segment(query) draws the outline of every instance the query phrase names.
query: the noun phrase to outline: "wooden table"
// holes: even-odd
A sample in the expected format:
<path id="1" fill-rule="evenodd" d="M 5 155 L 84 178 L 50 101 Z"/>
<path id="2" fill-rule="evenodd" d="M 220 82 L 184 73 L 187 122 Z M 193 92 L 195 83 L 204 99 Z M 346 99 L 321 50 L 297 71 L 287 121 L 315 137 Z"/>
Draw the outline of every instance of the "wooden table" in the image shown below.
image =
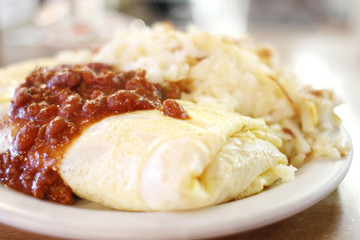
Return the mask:
<path id="1" fill-rule="evenodd" d="M 289 32 L 279 31 L 275 33 L 260 30 L 252 32 L 256 39 L 266 39 L 278 46 L 284 62 L 287 62 L 297 70 L 306 67 L 313 71 L 310 65 L 299 65 L 300 57 L 296 58 L 298 51 L 315 53 L 325 61 L 327 68 L 319 70 L 328 71 L 329 76 L 337 76 L 337 78 L 327 80 L 346 101 L 345 106 L 340 109 L 339 113 L 343 120 L 345 128 L 350 132 L 354 149 L 353 162 L 349 172 L 338 188 L 327 197 L 315 205 L 296 215 L 274 224 L 248 232 L 219 238 L 217 239 L 247 240 L 256 239 L 283 240 L 288 239 L 309 240 L 351 240 L 360 239 L 360 161 L 360 155 L 357 148 L 360 144 L 360 95 L 359 91 L 360 87 L 360 55 L 356 40 L 337 33 L 327 33 Z M 22 56 L 33 57 L 40 55 L 50 55 L 55 50 L 40 48 L 27 48 L 5 46 L 1 49 L 3 65 L 20 60 Z M 61 239 L 32 233 L 17 229 L 0 223 L 0 240 L 24 240 L 50 240 Z"/>

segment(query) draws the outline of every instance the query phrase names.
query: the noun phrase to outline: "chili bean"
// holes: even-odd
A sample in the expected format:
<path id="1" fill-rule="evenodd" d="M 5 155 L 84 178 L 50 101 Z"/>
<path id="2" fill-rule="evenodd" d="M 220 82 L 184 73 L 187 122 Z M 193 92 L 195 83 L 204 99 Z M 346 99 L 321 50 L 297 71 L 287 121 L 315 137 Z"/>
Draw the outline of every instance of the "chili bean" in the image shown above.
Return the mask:
<path id="1" fill-rule="evenodd" d="M 28 103 L 28 102 L 31 98 L 31 95 L 29 93 L 29 89 L 25 87 L 21 87 L 16 90 L 14 96 L 12 103 L 14 107 L 19 107 L 23 106 Z"/>
<path id="2" fill-rule="evenodd" d="M 61 117 L 62 116 L 58 116 L 49 122 L 49 123 L 46 128 L 45 133 L 48 137 L 53 137 L 65 130 L 65 129 L 67 126 L 67 124 L 65 118 Z"/>
<path id="3" fill-rule="evenodd" d="M 48 87 L 56 86 L 65 87 L 71 88 L 77 85 L 81 82 L 81 76 L 77 73 L 68 70 L 64 70 L 56 74 L 52 77 L 51 78 L 48 83 Z"/>
<path id="4" fill-rule="evenodd" d="M 117 82 L 116 75 L 113 71 L 107 70 L 102 70 L 97 76 L 95 79 L 95 84 L 102 86 L 115 87 L 117 86 Z"/>
<path id="5" fill-rule="evenodd" d="M 52 104 L 52 105 L 47 106 L 41 109 L 40 110 L 36 117 L 37 120 L 43 120 L 52 118 L 57 115 L 58 111 L 58 107 L 56 105 Z"/>
<path id="6" fill-rule="evenodd" d="M 87 115 L 93 115 L 97 114 L 103 110 L 106 105 L 106 97 L 102 95 L 100 95 L 96 98 L 91 100 L 87 100 L 83 106 L 82 108 L 83 112 Z"/>
<path id="7" fill-rule="evenodd" d="M 79 94 L 72 94 L 74 95 L 70 95 L 62 104 L 60 109 L 60 113 L 62 116 L 69 117 L 73 116 L 82 106 L 82 100 Z"/>
<path id="8" fill-rule="evenodd" d="M 90 95 L 90 99 L 94 99 L 100 96 L 104 96 L 104 93 L 102 91 L 96 90 Z"/>
<path id="9" fill-rule="evenodd" d="M 29 116 L 29 117 L 33 118 L 40 112 L 41 108 L 42 107 L 38 104 L 40 103 L 31 103 L 27 108 L 27 112 Z"/>
<path id="10" fill-rule="evenodd" d="M 139 100 L 139 96 L 133 91 L 130 91 L 120 90 L 115 93 L 111 95 L 107 98 L 107 105 L 109 110 L 113 112 L 121 113 L 131 111 L 132 108 L 137 100 Z"/>
<path id="11" fill-rule="evenodd" d="M 140 88 L 146 89 L 152 91 L 156 89 L 155 85 L 152 83 L 146 81 L 145 78 L 145 71 L 141 71 L 135 75 L 128 81 L 127 82 L 125 86 L 125 89 L 130 90 L 134 90 Z"/>
<path id="12" fill-rule="evenodd" d="M 85 67 L 81 70 L 80 74 L 84 82 L 85 82 L 89 85 L 93 84 L 95 81 L 95 74 L 92 69 L 88 68 L 85 68 Z"/>
<path id="13" fill-rule="evenodd" d="M 68 88 L 64 88 L 66 89 L 62 89 L 58 91 L 55 95 L 55 97 L 57 104 L 61 105 L 66 99 L 68 99 L 69 96 L 72 95 L 72 91 Z"/>
<path id="14" fill-rule="evenodd" d="M 182 106 L 182 105 L 177 102 L 177 101 L 170 99 L 168 99 L 163 102 L 163 109 L 164 115 L 175 118 L 182 119 L 189 119 L 189 116 Z"/>
<path id="15" fill-rule="evenodd" d="M 30 121 L 20 129 L 20 130 L 17 134 L 14 142 L 17 150 L 20 151 L 26 150 L 28 148 L 32 145 L 36 137 L 39 127 L 34 122 Z"/>

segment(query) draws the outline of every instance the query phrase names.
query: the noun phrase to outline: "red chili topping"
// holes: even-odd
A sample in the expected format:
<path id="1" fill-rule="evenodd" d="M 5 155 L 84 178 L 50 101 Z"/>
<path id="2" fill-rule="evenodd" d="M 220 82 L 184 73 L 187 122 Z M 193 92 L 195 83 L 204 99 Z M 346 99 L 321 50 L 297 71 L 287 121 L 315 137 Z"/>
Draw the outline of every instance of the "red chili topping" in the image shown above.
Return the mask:
<path id="1" fill-rule="evenodd" d="M 175 84 L 171 84 L 165 89 L 159 84 L 155 84 L 145 81 L 145 71 L 116 72 L 112 66 L 100 63 L 92 63 L 83 65 L 63 65 L 52 68 L 37 68 L 27 76 L 26 81 L 16 89 L 9 115 L 5 123 L 15 131 L 12 145 L 7 152 L 0 154 L 0 182 L 9 187 L 33 196 L 65 204 L 71 204 L 73 200 L 73 194 L 71 188 L 65 184 L 59 175 L 57 161 L 61 158 L 66 147 L 72 139 L 79 135 L 86 126 L 111 115 L 140 110 L 162 109 L 166 116 L 184 119 L 190 118 L 180 104 L 167 98 L 180 98 L 181 88 Z"/>
<path id="2" fill-rule="evenodd" d="M 189 116 L 182 106 L 181 104 L 180 104 L 176 101 L 172 99 L 168 99 L 163 102 L 163 109 L 164 115 L 175 118 L 182 119 L 189 119 Z"/>

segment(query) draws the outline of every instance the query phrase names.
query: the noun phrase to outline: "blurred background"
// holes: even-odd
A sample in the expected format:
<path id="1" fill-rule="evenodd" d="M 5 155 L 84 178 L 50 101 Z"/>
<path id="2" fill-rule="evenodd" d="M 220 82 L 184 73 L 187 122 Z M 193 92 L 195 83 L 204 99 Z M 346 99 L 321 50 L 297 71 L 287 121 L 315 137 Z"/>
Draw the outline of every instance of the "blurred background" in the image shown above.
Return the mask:
<path id="1" fill-rule="evenodd" d="M 325 0 L 210 0 L 69 0 L 0 0 L 1 53 L 0 58 L 0 65 L 4 65 L 28 58 L 51 55 L 62 49 L 74 49 L 99 44 L 109 39 L 116 30 L 129 28 L 131 24 L 145 24 L 150 25 L 157 21 L 167 20 L 173 22 L 179 28 L 185 28 L 189 23 L 193 23 L 201 29 L 207 31 L 237 35 L 243 32 L 248 32 L 258 41 L 267 41 L 277 46 L 280 52 L 284 52 L 293 47 L 290 42 L 297 40 L 309 45 L 308 41 L 318 41 L 322 42 L 319 47 L 326 48 L 330 44 L 349 44 L 345 41 L 357 41 L 360 35 L 360 18 L 358 14 L 360 7 L 359 1 Z M 360 52 L 356 44 L 351 47 L 353 51 Z M 332 51 L 337 50 L 336 46 Z"/>
<path id="2" fill-rule="evenodd" d="M 268 44 L 275 47 L 284 66 L 292 70 L 302 82 L 310 82 L 317 87 L 336 87 L 338 94 L 346 100 L 354 109 L 358 108 L 357 104 L 360 100 L 358 94 L 352 90 L 357 86 L 360 87 L 359 73 L 360 61 L 360 1 L 356 0 L 239 0 L 95 0 L 0 0 L 0 66 L 36 57 L 51 56 L 63 49 L 75 49 L 87 47 L 94 47 L 107 41 L 118 30 L 126 29 L 165 20 L 170 21 L 179 28 L 184 29 L 191 22 L 204 31 L 229 34 L 236 36 L 246 33 L 250 35 L 256 42 Z M 360 118 L 360 111 L 355 111 Z"/>

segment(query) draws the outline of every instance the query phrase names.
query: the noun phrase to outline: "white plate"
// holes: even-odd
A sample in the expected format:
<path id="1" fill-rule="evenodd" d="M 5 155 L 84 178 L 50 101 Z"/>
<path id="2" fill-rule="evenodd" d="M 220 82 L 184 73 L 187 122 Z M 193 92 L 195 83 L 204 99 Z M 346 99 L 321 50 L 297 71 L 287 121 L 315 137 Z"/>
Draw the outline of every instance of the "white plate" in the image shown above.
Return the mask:
<path id="1" fill-rule="evenodd" d="M 352 152 L 346 158 L 334 160 L 325 159 L 312 161 L 300 168 L 296 175 L 296 179 L 290 182 L 278 185 L 252 197 L 216 206 L 193 211 L 152 213 L 126 212 L 111 210 L 83 200 L 79 200 L 72 206 L 65 206 L 32 198 L 4 187 L 0 185 L 0 221 L 6 224 L 38 233 L 66 238 L 79 239 L 165 239 L 206 238 L 246 231 L 273 223 L 295 214 L 309 207 L 324 198 L 335 189 L 345 176 L 351 164 Z"/>

